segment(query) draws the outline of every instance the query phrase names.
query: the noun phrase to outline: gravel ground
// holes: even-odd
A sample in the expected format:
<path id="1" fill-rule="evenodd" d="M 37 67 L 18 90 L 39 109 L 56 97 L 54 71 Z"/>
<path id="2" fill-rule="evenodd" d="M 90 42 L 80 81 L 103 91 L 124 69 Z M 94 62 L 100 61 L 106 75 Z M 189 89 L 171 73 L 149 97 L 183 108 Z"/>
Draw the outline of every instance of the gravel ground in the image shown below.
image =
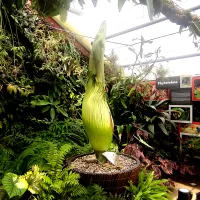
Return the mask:
<path id="1" fill-rule="evenodd" d="M 114 165 L 110 163 L 109 162 L 104 164 L 98 163 L 95 157 L 95 155 L 85 155 L 87 156 L 80 157 L 75 159 L 71 164 L 72 164 L 72 168 L 76 169 L 76 171 L 87 173 L 97 173 L 95 174 L 102 173 L 113 173 L 125 171 L 136 166 L 136 161 L 126 156 L 120 155 L 118 157 L 117 163 L 118 164 Z"/>

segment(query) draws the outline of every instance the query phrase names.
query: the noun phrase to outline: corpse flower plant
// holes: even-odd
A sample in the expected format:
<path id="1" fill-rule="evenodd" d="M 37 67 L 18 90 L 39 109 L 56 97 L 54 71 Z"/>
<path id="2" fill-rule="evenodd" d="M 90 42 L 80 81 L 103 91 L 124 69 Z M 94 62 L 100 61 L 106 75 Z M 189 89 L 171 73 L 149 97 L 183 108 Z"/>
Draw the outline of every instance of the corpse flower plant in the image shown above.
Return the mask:
<path id="1" fill-rule="evenodd" d="M 114 124 L 110 110 L 106 100 L 105 89 L 104 64 L 105 37 L 106 33 L 106 22 L 104 21 L 101 25 L 99 30 L 92 45 L 92 49 L 89 60 L 89 68 L 87 77 L 87 81 L 85 87 L 85 92 L 82 107 L 82 118 L 85 131 L 89 138 L 91 145 L 94 150 L 97 160 L 101 162 L 105 162 L 106 161 L 105 157 L 105 153 L 110 146 L 112 141 Z"/>

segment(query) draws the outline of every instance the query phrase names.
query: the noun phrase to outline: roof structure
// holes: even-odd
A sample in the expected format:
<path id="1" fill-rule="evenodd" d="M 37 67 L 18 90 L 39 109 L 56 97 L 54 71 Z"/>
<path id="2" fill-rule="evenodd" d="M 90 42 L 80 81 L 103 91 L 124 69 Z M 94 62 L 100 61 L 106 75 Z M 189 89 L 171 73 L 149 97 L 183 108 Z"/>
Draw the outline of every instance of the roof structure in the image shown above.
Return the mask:
<path id="1" fill-rule="evenodd" d="M 91 1 L 87 1 L 85 6 L 82 10 L 80 6 L 75 0 L 71 7 L 81 10 L 82 15 L 76 15 L 69 12 L 68 19 L 74 26 L 78 27 L 82 34 L 88 37 L 90 41 L 92 41 L 102 21 L 105 19 L 107 20 L 108 29 L 107 30 L 106 55 L 109 55 L 113 48 L 119 59 L 119 63 L 122 65 L 128 65 L 135 62 L 135 55 L 129 49 L 130 45 L 137 50 L 140 46 L 140 39 L 142 34 L 144 39 L 153 41 L 153 44 L 145 44 L 144 53 L 153 52 L 160 47 L 161 47 L 160 57 L 170 58 L 183 57 L 181 59 L 168 62 L 162 62 L 162 65 L 172 68 L 173 74 L 195 74 L 197 73 L 198 63 L 200 63 L 200 58 L 198 50 L 193 43 L 193 38 L 189 36 L 189 31 L 185 30 L 179 35 L 179 26 L 168 21 L 162 21 L 163 15 L 161 15 L 154 19 L 153 22 L 150 26 L 139 29 L 111 38 L 112 35 L 139 26 L 141 26 L 146 23 L 150 23 L 146 6 L 140 5 L 135 6 L 135 4 L 131 1 L 126 1 L 126 2 L 121 12 L 119 13 L 116 1 L 112 1 L 109 4 L 107 0 L 100 0 L 96 8 L 94 8 Z M 178 1 L 174 0 L 179 6 L 185 9 L 193 7 L 199 7 L 199 2 L 196 0 L 186 0 Z M 190 58 L 186 55 L 196 55 L 195 57 Z M 200 15 L 200 9 L 194 12 Z M 157 20 L 161 20 L 162 22 L 153 24 Z M 148 59 L 140 61 L 146 63 Z M 185 54 L 187 58 L 183 58 Z M 181 71 L 177 69 L 181 67 Z M 189 65 L 190 70 L 187 70 Z"/>

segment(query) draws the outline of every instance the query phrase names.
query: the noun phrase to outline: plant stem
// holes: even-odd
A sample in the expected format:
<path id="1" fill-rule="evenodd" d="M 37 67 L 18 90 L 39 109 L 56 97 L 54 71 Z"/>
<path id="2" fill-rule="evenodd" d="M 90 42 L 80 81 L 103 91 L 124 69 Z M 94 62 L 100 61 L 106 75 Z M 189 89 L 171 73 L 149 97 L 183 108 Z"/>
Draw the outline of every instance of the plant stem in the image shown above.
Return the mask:
<path id="1" fill-rule="evenodd" d="M 98 162 L 102 163 L 102 164 L 107 162 L 107 158 L 101 154 L 105 153 L 102 151 L 95 151 L 95 155 L 98 161 Z"/>

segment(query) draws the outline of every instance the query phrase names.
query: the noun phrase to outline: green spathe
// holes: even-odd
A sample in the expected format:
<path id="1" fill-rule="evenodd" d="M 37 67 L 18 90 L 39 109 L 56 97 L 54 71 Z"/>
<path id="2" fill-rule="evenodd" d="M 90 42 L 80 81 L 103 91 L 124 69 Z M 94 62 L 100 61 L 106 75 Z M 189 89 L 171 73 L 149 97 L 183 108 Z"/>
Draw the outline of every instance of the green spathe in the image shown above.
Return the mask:
<path id="1" fill-rule="evenodd" d="M 82 106 L 82 117 L 84 128 L 89 138 L 91 144 L 95 152 L 97 153 L 101 152 L 102 153 L 108 150 L 112 141 L 113 133 L 113 122 L 110 110 L 107 103 L 105 93 L 105 89 L 104 66 L 104 54 L 105 44 L 106 26 L 106 22 L 104 21 L 101 26 L 93 44 L 89 62 L 89 66 L 88 79 L 85 88 L 86 90 Z"/>

